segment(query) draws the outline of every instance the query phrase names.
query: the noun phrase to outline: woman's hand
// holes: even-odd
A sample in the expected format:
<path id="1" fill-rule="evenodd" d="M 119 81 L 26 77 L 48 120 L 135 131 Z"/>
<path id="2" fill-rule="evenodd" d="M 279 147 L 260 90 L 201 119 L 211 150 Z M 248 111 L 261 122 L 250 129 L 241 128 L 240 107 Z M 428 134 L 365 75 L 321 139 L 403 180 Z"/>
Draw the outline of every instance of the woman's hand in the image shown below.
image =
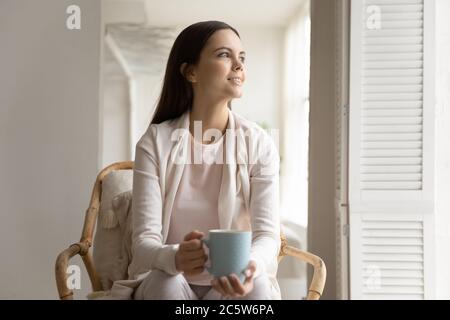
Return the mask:
<path id="1" fill-rule="evenodd" d="M 255 272 L 256 268 L 256 263 L 251 259 L 245 272 L 246 277 L 243 284 L 240 281 L 236 274 L 232 274 L 227 277 L 214 278 L 211 282 L 212 287 L 224 296 L 241 297 L 245 296 L 253 290 L 253 276 Z"/>
<path id="2" fill-rule="evenodd" d="M 175 255 L 175 262 L 177 270 L 183 272 L 187 275 L 193 275 L 200 274 L 204 269 L 204 265 L 208 258 L 202 245 L 202 241 L 200 240 L 205 234 L 201 232 L 196 230 L 185 235 L 184 240 L 180 245 L 178 250 Z"/>

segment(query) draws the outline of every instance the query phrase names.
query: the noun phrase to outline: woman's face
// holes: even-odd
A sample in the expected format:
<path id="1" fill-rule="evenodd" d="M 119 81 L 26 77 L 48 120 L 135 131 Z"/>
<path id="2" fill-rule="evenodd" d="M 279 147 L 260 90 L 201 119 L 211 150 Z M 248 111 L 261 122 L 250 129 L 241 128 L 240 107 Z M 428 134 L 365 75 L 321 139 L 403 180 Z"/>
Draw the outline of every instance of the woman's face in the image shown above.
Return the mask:
<path id="1" fill-rule="evenodd" d="M 194 91 L 194 95 L 198 94 L 214 99 L 223 99 L 228 101 L 242 96 L 242 86 L 245 81 L 245 74 L 244 65 L 245 55 L 240 38 L 231 29 L 223 29 L 217 31 L 209 38 L 200 55 L 199 61 L 192 71 L 192 83 Z"/>

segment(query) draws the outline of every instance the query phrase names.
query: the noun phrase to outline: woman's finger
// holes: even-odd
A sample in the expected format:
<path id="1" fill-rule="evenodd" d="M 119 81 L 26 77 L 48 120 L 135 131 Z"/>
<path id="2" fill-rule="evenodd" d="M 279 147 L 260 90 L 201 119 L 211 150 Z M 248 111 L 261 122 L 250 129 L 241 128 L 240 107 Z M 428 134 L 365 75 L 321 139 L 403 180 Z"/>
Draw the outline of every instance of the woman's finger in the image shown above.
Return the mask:
<path id="1" fill-rule="evenodd" d="M 252 260 L 251 260 L 248 265 L 247 267 L 247 271 L 252 272 L 250 273 L 254 274 L 256 270 L 256 262 Z"/>
<path id="2" fill-rule="evenodd" d="M 185 235 L 184 240 L 185 241 L 189 241 L 193 239 L 199 239 L 203 237 L 204 235 L 204 233 L 200 231 L 196 230 L 195 230 Z"/>
<path id="3" fill-rule="evenodd" d="M 180 244 L 180 249 L 184 251 L 195 251 L 203 248 L 202 243 L 201 241 L 197 239 L 192 239 L 194 240 L 185 241 Z"/>
<path id="4" fill-rule="evenodd" d="M 186 271 L 184 273 L 189 276 L 194 276 L 203 272 L 204 268 L 202 267 L 198 268 L 197 268 Z"/>
<path id="5" fill-rule="evenodd" d="M 246 287 L 253 282 L 253 280 L 254 274 L 250 272 L 250 276 L 246 276 L 246 277 L 243 284 L 244 286 L 245 287 Z"/>
<path id="6" fill-rule="evenodd" d="M 244 272 L 244 273 L 246 277 L 244 281 L 244 285 L 250 281 L 253 277 L 256 270 L 256 263 L 252 260 L 251 260 L 248 265 L 247 269 Z"/>
<path id="7" fill-rule="evenodd" d="M 218 279 L 216 278 L 211 281 L 211 283 L 212 287 L 217 291 L 223 296 L 226 296 L 226 294 L 221 285 Z"/>
<path id="8" fill-rule="evenodd" d="M 204 250 L 200 249 L 195 251 L 191 251 L 185 252 L 185 253 L 189 260 L 193 260 L 206 256 Z"/>
<path id="9" fill-rule="evenodd" d="M 227 278 L 227 277 L 224 276 L 219 278 L 220 284 L 221 284 L 224 291 L 229 295 L 233 295 L 234 293 L 234 291 L 232 287 Z"/>
<path id="10" fill-rule="evenodd" d="M 233 288 L 234 292 L 240 295 L 244 295 L 245 294 L 245 290 L 238 277 L 234 274 L 233 274 L 228 277 L 231 284 Z"/>
<path id="11" fill-rule="evenodd" d="M 207 260 L 207 256 L 206 255 L 199 258 L 187 261 L 186 264 L 187 268 L 192 269 L 198 268 L 200 267 L 204 267 L 204 265 Z"/>

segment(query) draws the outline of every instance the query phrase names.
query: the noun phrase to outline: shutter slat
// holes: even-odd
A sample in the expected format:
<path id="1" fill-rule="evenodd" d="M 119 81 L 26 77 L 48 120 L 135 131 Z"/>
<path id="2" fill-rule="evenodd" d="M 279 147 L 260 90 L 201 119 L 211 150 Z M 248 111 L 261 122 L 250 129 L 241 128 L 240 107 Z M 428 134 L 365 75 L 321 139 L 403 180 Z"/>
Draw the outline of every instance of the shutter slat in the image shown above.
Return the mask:
<path id="1" fill-rule="evenodd" d="M 423 113 L 422 109 L 421 108 L 413 109 L 396 109 L 390 108 L 392 109 L 385 109 L 365 110 L 363 115 L 367 118 L 372 117 L 389 117 L 393 118 L 400 117 L 422 117 Z"/>
<path id="2" fill-rule="evenodd" d="M 365 78 L 364 82 L 362 83 L 365 85 L 385 85 L 390 84 L 397 85 L 414 84 L 412 85 L 422 84 L 422 78 L 420 77 L 405 76 L 403 77 L 385 77 L 379 76 L 381 77 L 375 77 Z"/>
<path id="3" fill-rule="evenodd" d="M 422 239 L 418 238 L 384 238 L 380 239 L 366 239 L 363 244 L 372 245 L 391 245 L 395 246 L 400 245 L 405 245 L 409 246 L 414 245 L 422 245 L 423 243 Z"/>
<path id="4" fill-rule="evenodd" d="M 411 5 L 423 5 L 423 0 L 366 0 L 365 2 L 366 6 L 373 5 L 394 6 L 392 7 L 398 6 L 404 8 L 406 8 Z"/>
<path id="5" fill-rule="evenodd" d="M 388 268 L 400 270 L 423 270 L 423 262 L 405 261 L 373 261 L 367 262 L 363 261 L 363 264 L 370 267 L 383 268 Z"/>
<path id="6" fill-rule="evenodd" d="M 364 93 L 421 93 L 423 89 L 423 85 L 402 85 L 396 84 L 386 85 L 368 84 L 364 86 Z"/>
<path id="7" fill-rule="evenodd" d="M 409 229 L 411 228 L 399 229 L 395 228 L 389 229 L 381 229 L 383 228 L 374 229 L 364 228 L 362 233 L 363 237 L 374 237 L 379 238 L 390 237 L 394 238 L 401 237 L 413 238 L 418 237 L 422 237 L 422 229 Z"/>
<path id="8" fill-rule="evenodd" d="M 388 103 L 395 104 L 398 102 L 414 101 L 418 101 L 422 100 L 422 93 L 371 93 L 367 93 L 363 95 L 363 101 L 364 103 L 375 102 L 384 102 Z"/>
<path id="9" fill-rule="evenodd" d="M 422 110 L 422 102 L 420 101 L 367 101 L 364 105 L 363 110 L 377 110 L 382 109 L 380 110 L 401 109 L 412 109 L 416 110 L 418 109 Z"/>
<path id="10" fill-rule="evenodd" d="M 363 298 L 373 300 L 373 299 L 382 300 L 420 300 L 424 299 L 424 295 L 422 294 L 410 294 L 406 293 L 400 294 L 396 294 L 376 293 L 373 292 L 369 293 L 365 293 Z"/>
<path id="11" fill-rule="evenodd" d="M 381 262 L 379 261 L 386 262 L 417 262 L 419 263 L 423 262 L 423 256 L 420 254 L 397 254 L 399 253 L 393 254 L 384 253 L 382 254 L 365 254 L 363 257 L 363 261 L 369 263 L 375 262 L 376 263 Z"/>
<path id="12" fill-rule="evenodd" d="M 375 142 L 384 141 L 422 141 L 422 133 L 420 132 L 418 133 L 397 133 L 393 135 L 389 133 L 367 133 L 362 136 L 362 142 L 370 142 L 377 141 Z"/>
<path id="13" fill-rule="evenodd" d="M 423 270 L 403 270 L 384 268 L 380 268 L 380 272 L 382 276 L 387 277 L 400 279 L 401 278 L 415 278 L 415 279 L 419 278 L 419 279 L 423 278 Z"/>
<path id="14" fill-rule="evenodd" d="M 392 61 L 386 60 L 388 61 L 366 61 L 364 65 L 365 70 L 366 69 L 413 69 L 422 68 L 422 64 L 423 64 L 422 60 L 408 60 L 404 61 L 390 60 Z"/>
<path id="15" fill-rule="evenodd" d="M 422 178 L 422 174 L 417 174 L 395 173 L 391 173 L 375 174 L 369 173 L 371 174 L 363 174 L 362 177 L 362 181 L 365 182 L 384 182 L 388 183 L 393 182 L 404 182 L 411 181 L 418 182 L 420 183 Z"/>
<path id="16" fill-rule="evenodd" d="M 367 126 L 380 125 L 421 125 L 422 123 L 422 116 L 417 117 L 411 116 L 398 116 L 394 117 L 384 116 L 379 116 L 375 117 L 373 116 L 371 117 L 364 117 L 362 123 Z"/>
<path id="17" fill-rule="evenodd" d="M 362 157 L 365 158 L 375 158 L 386 157 L 409 158 L 420 157 L 422 151 L 419 149 L 365 149 L 362 153 Z"/>
<path id="18" fill-rule="evenodd" d="M 423 51 L 423 47 L 421 44 L 413 45 L 400 45 L 394 44 L 396 45 L 370 45 L 364 46 L 363 51 L 364 53 L 368 54 L 381 53 L 385 54 L 386 53 L 422 53 Z"/>
<path id="19" fill-rule="evenodd" d="M 366 29 L 364 33 L 365 38 L 380 37 L 386 38 L 393 37 L 410 37 L 408 38 L 417 37 L 421 37 L 423 36 L 423 32 L 422 28 L 399 29 L 395 29 L 385 30 L 384 28 L 380 28 L 382 29 L 368 30 Z"/>
<path id="20" fill-rule="evenodd" d="M 380 281 L 381 286 L 413 286 L 415 287 L 424 285 L 424 281 L 423 278 L 411 278 L 407 277 L 403 278 L 396 278 L 382 277 L 381 276 Z M 370 277 L 364 277 L 364 280 L 369 281 L 370 281 Z"/>
<path id="21" fill-rule="evenodd" d="M 422 68 L 410 69 L 401 69 L 393 68 L 395 69 L 390 68 L 392 69 L 367 69 L 363 71 L 364 75 L 362 82 L 364 83 L 369 80 L 373 77 L 400 77 L 398 76 L 407 77 L 415 77 L 422 76 L 423 72 Z"/>
<path id="22" fill-rule="evenodd" d="M 397 254 L 404 253 L 408 253 L 423 254 L 423 248 L 420 246 L 395 246 L 391 245 L 387 246 L 373 245 L 364 245 L 362 250 L 366 253 L 392 253 Z"/>
<path id="23" fill-rule="evenodd" d="M 402 61 L 409 60 L 418 61 L 422 60 L 424 54 L 420 53 L 391 53 L 387 52 L 379 53 L 370 53 L 366 52 L 365 57 L 365 61 L 370 61 L 368 62 L 377 61 L 381 61 L 379 62 L 387 61 L 391 62 L 392 61 Z"/>
<path id="24" fill-rule="evenodd" d="M 365 224 L 361 227 L 364 229 L 381 229 L 379 228 L 388 229 L 423 229 L 423 224 L 421 221 L 411 220 L 365 220 Z"/>
<path id="25" fill-rule="evenodd" d="M 366 150 L 369 149 L 421 149 L 422 145 L 422 141 L 390 141 L 386 142 L 365 142 L 364 145 Z"/>
<path id="26" fill-rule="evenodd" d="M 366 0 L 365 2 L 366 6 L 374 5 L 381 6 L 382 8 L 386 10 L 386 8 L 391 8 L 391 10 L 396 10 L 402 12 L 414 10 L 415 11 L 422 11 L 423 9 L 423 0 L 370 0 Z"/>
<path id="27" fill-rule="evenodd" d="M 401 125 L 398 124 L 394 125 L 377 125 L 365 126 L 364 129 L 363 133 L 391 133 L 394 135 L 398 133 L 421 133 L 422 131 L 422 125 Z"/>
<path id="28" fill-rule="evenodd" d="M 389 294 L 405 294 L 406 291 L 409 294 L 422 294 L 424 293 L 423 288 L 423 286 L 417 286 L 413 287 L 405 286 L 393 286 L 395 287 L 389 286 L 382 286 L 382 289 L 378 290 L 374 288 L 374 289 L 367 288 L 364 292 L 370 294 L 370 293 Z"/>
<path id="29" fill-rule="evenodd" d="M 414 28 L 418 28 L 423 27 L 423 22 L 420 20 L 413 20 L 393 21 L 386 21 L 382 20 L 381 24 L 381 28 L 390 29 L 401 29 Z M 366 26 L 365 22 L 363 26 Z"/>
<path id="30" fill-rule="evenodd" d="M 413 20 L 416 22 L 421 23 L 422 21 L 423 15 L 422 10 L 399 11 L 385 10 L 383 12 L 383 7 L 379 7 L 381 8 L 382 16 L 382 27 L 385 21 L 386 22 L 399 22 L 399 20 L 406 21 Z M 419 9 L 421 8 L 416 8 Z"/>
<path id="31" fill-rule="evenodd" d="M 362 165 L 373 166 L 393 166 L 414 165 L 422 165 L 422 159 L 421 157 L 411 158 L 396 158 L 388 157 L 382 158 L 384 157 L 380 157 L 376 158 L 363 158 L 361 159 L 361 163 Z"/>
<path id="32" fill-rule="evenodd" d="M 375 173 L 421 173 L 422 171 L 422 166 L 418 165 L 403 165 L 399 166 L 393 165 L 389 165 L 391 166 L 367 166 L 362 170 L 362 174 Z"/>
<path id="33" fill-rule="evenodd" d="M 373 292 L 373 293 L 396 294 L 405 294 L 406 292 L 409 294 L 423 294 L 423 286 L 420 285 L 410 286 L 401 285 L 397 286 L 387 285 L 383 286 L 380 288 L 376 288 L 373 286 L 371 286 L 371 281 L 368 281 L 368 285 L 365 291 L 365 292 L 369 293 Z"/>
<path id="34" fill-rule="evenodd" d="M 412 45 L 416 44 L 421 45 L 423 44 L 423 36 L 382 36 L 378 37 L 372 36 L 370 37 L 366 37 L 363 41 L 363 45 L 395 45 L 399 44 L 404 45 Z M 392 29 L 388 30 L 385 26 L 383 29 L 387 32 L 402 31 L 408 29 Z"/>
<path id="35" fill-rule="evenodd" d="M 406 181 L 394 182 L 390 181 L 374 182 L 370 182 L 362 181 L 361 184 L 362 190 L 420 190 L 422 187 L 422 183 L 413 181 L 412 182 Z"/>

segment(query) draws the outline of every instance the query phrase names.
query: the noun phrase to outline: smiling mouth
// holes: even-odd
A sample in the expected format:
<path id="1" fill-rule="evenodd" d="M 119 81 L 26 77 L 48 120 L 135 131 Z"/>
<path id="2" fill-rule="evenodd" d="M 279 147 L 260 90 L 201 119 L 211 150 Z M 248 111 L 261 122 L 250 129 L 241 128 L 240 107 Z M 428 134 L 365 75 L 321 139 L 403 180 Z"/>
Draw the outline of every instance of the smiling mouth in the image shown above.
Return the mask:
<path id="1" fill-rule="evenodd" d="M 239 78 L 229 78 L 228 80 L 239 86 L 243 85 L 242 84 L 242 80 Z"/>

